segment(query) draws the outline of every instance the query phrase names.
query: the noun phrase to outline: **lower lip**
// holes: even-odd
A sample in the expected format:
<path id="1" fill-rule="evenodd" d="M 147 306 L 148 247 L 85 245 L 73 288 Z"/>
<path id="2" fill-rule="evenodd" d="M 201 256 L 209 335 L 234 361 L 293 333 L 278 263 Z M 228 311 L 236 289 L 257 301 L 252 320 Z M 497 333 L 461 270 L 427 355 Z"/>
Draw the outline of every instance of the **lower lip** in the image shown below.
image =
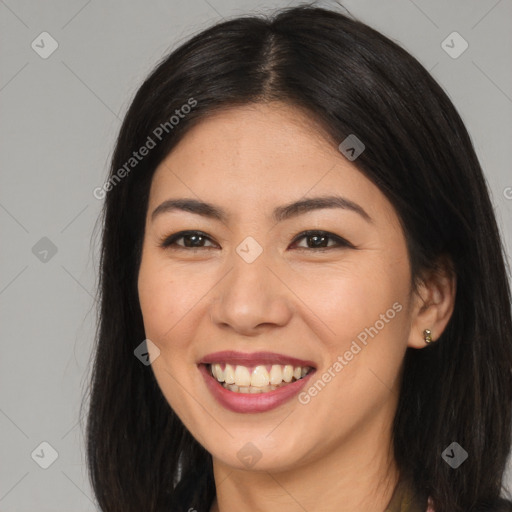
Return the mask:
<path id="1" fill-rule="evenodd" d="M 281 405 L 297 395 L 306 384 L 316 370 L 313 370 L 304 377 L 298 380 L 271 391 L 253 394 L 249 393 L 240 393 L 231 391 L 223 387 L 217 380 L 213 378 L 205 364 L 199 364 L 199 369 L 203 376 L 206 384 L 211 393 L 218 402 L 227 409 L 239 413 L 256 413 L 268 411 Z"/>

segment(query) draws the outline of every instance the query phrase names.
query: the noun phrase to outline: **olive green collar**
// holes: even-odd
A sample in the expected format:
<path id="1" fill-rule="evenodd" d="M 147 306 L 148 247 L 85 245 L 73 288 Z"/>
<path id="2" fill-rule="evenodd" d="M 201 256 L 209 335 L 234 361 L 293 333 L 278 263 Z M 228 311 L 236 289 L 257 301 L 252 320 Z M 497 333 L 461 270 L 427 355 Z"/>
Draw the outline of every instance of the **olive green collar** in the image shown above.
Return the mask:
<path id="1" fill-rule="evenodd" d="M 385 511 L 386 512 L 425 512 L 427 508 L 426 501 L 415 495 L 412 487 L 403 481 L 399 481 L 395 489 L 391 499 Z"/>

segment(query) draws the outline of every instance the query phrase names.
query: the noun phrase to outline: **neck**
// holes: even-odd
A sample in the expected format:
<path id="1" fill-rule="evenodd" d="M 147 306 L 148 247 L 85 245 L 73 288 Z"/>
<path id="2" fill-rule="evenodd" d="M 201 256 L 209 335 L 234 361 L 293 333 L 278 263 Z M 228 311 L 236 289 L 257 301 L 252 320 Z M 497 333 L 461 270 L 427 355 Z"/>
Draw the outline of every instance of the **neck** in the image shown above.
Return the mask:
<path id="1" fill-rule="evenodd" d="M 226 512 L 230 510 L 236 510 L 240 512 L 264 512 L 277 509 L 281 512 L 296 512 L 300 510 L 330 512 L 384 512 L 391 498 L 399 477 L 395 462 L 392 455 L 390 434 L 383 435 L 383 424 L 365 430 L 358 430 L 342 445 L 334 449 L 330 447 L 325 453 L 306 464 L 297 463 L 295 468 L 284 471 L 253 471 L 234 469 L 213 458 L 213 468 L 217 494 L 210 512 Z"/>

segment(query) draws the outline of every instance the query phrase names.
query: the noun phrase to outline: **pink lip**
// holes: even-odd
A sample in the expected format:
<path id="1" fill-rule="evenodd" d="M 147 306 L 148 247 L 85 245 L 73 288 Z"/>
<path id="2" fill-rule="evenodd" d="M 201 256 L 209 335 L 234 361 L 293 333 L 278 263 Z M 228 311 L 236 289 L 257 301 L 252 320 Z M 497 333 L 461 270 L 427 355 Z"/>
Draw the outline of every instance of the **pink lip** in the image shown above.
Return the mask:
<path id="1" fill-rule="evenodd" d="M 234 412 L 241 413 L 258 413 L 268 411 L 277 407 L 286 402 L 299 393 L 317 370 L 313 370 L 304 377 L 296 381 L 269 392 L 255 394 L 234 392 L 225 388 L 215 379 L 211 375 L 206 364 L 198 364 L 199 370 L 203 376 L 206 384 L 209 390 L 214 397 L 223 407 Z M 302 363 L 296 366 L 311 366 Z M 273 363 L 280 364 L 284 363 L 278 363 L 273 359 Z"/>
<path id="2" fill-rule="evenodd" d="M 304 367 L 308 366 L 316 368 L 316 364 L 311 361 L 303 360 L 281 354 L 269 352 L 262 352 L 246 353 L 231 351 L 221 351 L 213 353 L 207 355 L 200 360 L 199 364 L 225 363 L 235 365 L 240 365 L 250 367 L 261 365 L 270 365 L 275 364 L 299 366 Z"/>

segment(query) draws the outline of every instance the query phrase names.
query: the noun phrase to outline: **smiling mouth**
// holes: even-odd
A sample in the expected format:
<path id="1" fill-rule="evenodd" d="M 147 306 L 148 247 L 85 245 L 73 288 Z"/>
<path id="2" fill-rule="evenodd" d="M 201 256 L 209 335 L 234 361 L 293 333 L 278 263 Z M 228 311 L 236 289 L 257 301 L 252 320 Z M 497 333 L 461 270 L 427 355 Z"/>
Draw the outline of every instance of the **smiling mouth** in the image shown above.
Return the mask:
<path id="1" fill-rule="evenodd" d="M 205 364 L 210 375 L 222 385 L 227 390 L 237 393 L 247 393 L 251 394 L 266 393 L 288 385 L 303 378 L 315 369 L 310 366 L 279 365 L 281 364 L 252 366 L 234 365 L 221 363 Z"/>

